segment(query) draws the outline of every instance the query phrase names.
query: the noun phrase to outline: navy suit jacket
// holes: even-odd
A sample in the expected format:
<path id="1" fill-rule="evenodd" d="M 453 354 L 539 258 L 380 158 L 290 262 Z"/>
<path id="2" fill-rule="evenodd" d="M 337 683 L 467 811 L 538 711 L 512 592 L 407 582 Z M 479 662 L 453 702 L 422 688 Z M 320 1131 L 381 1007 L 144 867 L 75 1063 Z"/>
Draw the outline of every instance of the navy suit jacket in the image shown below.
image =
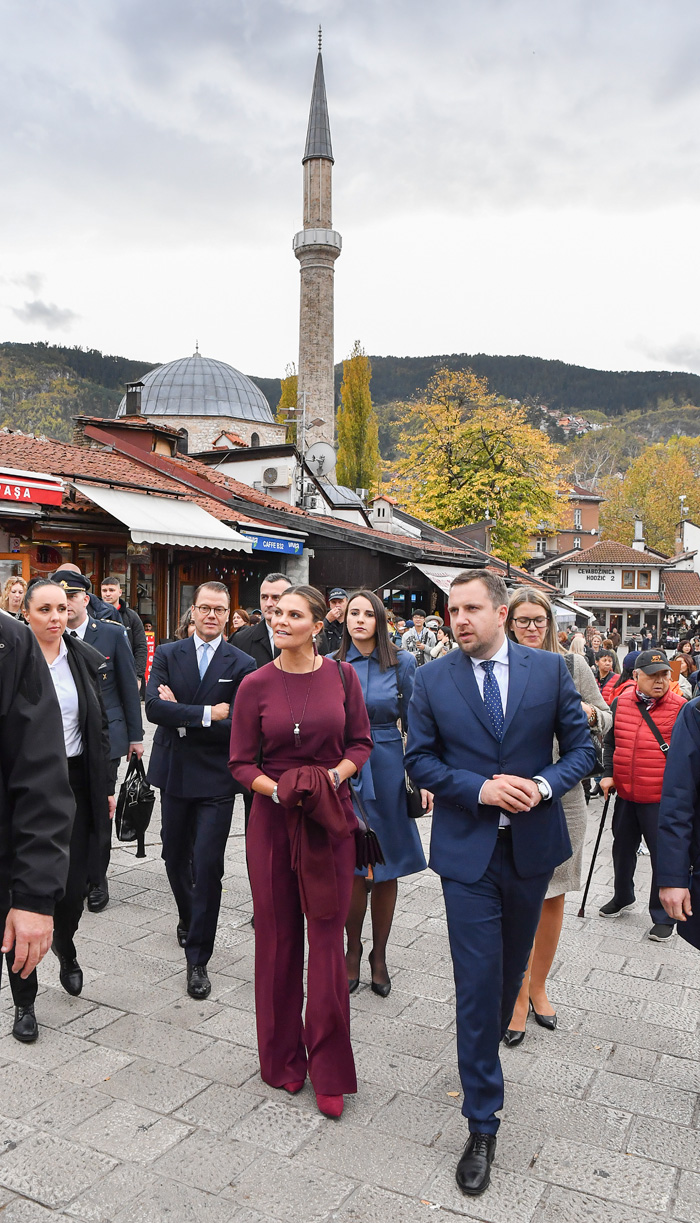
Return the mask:
<path id="1" fill-rule="evenodd" d="M 417 670 L 408 717 L 408 747 L 405 764 L 414 783 L 435 793 L 430 865 L 439 875 L 468 884 L 480 879 L 488 867 L 497 839 L 499 808 L 477 803 L 484 782 L 500 772 L 525 777 L 542 776 L 549 782 L 554 797 L 529 811 L 511 815 L 514 865 L 519 876 L 526 878 L 552 870 L 571 855 L 571 845 L 560 799 L 595 766 L 595 753 L 582 703 L 561 655 L 526 648 L 509 641 L 509 684 L 503 738 L 498 742 L 475 678 L 471 659 L 459 649 Z M 560 760 L 552 762 L 554 736 L 559 742 Z"/>
<path id="2" fill-rule="evenodd" d="M 256 670 L 255 660 L 222 639 L 202 680 L 199 676 L 194 638 L 187 638 L 157 647 L 146 691 L 146 717 L 158 725 L 148 770 L 148 781 L 166 793 L 183 798 L 195 798 L 232 796 L 241 791 L 228 770 L 231 718 L 214 722 L 208 727 L 201 726 L 205 706 L 228 702 L 232 709 L 240 681 L 248 673 Z M 175 702 L 160 700 L 157 687 L 162 684 L 169 686 L 176 698 Z"/>
<path id="3" fill-rule="evenodd" d="M 131 742 L 139 743 L 144 740 L 139 687 L 133 656 L 123 624 L 105 620 L 96 620 L 90 615 L 83 640 L 99 652 L 107 661 L 103 673 L 101 693 L 109 724 L 110 753 L 112 759 L 124 756 Z"/>
<path id="4" fill-rule="evenodd" d="M 691 888 L 692 917 L 677 924 L 678 934 L 700 949 L 700 700 L 695 699 L 684 705 L 675 723 L 667 757 L 659 815 L 657 847 L 657 879 L 660 887 Z"/>

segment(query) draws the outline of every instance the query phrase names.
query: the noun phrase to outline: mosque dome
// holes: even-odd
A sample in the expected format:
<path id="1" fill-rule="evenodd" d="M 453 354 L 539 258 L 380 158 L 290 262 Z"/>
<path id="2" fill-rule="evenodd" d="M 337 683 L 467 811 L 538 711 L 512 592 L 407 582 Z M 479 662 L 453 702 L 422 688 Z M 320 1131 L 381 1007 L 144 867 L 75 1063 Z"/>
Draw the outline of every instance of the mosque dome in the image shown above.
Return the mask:
<path id="1" fill-rule="evenodd" d="M 141 403 L 141 414 L 146 417 L 224 417 L 273 424 L 274 418 L 266 397 L 251 379 L 226 363 L 204 357 L 197 351 L 190 357 L 175 360 L 155 368 L 142 378 Z M 117 416 L 126 415 L 126 395 L 120 403 Z"/>

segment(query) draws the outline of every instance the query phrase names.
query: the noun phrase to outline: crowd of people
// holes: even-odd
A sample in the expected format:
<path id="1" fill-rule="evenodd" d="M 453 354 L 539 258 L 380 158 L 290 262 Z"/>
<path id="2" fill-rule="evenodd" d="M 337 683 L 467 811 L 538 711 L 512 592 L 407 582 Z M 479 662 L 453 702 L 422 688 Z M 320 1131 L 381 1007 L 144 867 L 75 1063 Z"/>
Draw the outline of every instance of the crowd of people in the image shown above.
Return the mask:
<path id="1" fill-rule="evenodd" d="M 370 989 L 382 1000 L 392 991 L 390 939 L 400 879 L 427 868 L 416 816 L 432 813 L 429 865 L 441 878 L 456 991 L 457 1052 L 468 1138 L 455 1173 L 462 1192 L 477 1196 L 488 1186 L 504 1096 L 499 1047 L 523 1045 L 528 1017 L 552 1032 L 558 1023 L 546 988 L 562 929 L 565 895 L 580 890 L 589 799 L 616 794 L 613 822 L 614 893 L 599 915 L 616 919 L 634 903 L 634 871 L 642 842 L 651 854 L 650 939 L 664 943 L 677 929 L 696 944 L 691 869 L 699 854 L 700 729 L 694 694 L 699 659 L 691 636 L 674 642 L 673 658 L 659 645 L 560 630 L 548 597 L 532 587 L 508 592 L 500 576 L 483 571 L 457 574 L 448 592 L 449 623 L 416 607 L 411 622 L 395 618 L 373 591 L 333 588 L 327 602 L 319 591 L 272 572 L 261 582 L 259 610 L 231 609 L 228 588 L 216 580 L 201 584 L 173 640 L 157 646 L 145 691 L 145 717 L 156 729 L 146 777 L 160 791 L 162 856 L 178 914 L 174 935 L 185 956 L 187 993 L 196 1000 L 209 997 L 226 849 L 236 795 L 243 797 L 255 937 L 255 1002 L 260 1074 L 268 1085 L 296 1095 L 310 1078 L 320 1113 L 338 1119 L 356 1086 L 349 1003 L 361 980 L 368 908 Z M 7 583 L 0 620 L 0 925 L 15 1007 L 13 1036 L 28 1044 L 38 1039 L 36 966 L 50 947 L 58 959 L 60 985 L 73 996 L 82 993 L 78 932 L 84 905 L 97 914 L 109 904 L 108 867 L 120 760 L 144 754 L 140 690 L 147 670 L 143 625 L 124 600 L 118 577 L 106 578 L 99 599 L 77 566 L 66 565 L 51 577 Z"/>

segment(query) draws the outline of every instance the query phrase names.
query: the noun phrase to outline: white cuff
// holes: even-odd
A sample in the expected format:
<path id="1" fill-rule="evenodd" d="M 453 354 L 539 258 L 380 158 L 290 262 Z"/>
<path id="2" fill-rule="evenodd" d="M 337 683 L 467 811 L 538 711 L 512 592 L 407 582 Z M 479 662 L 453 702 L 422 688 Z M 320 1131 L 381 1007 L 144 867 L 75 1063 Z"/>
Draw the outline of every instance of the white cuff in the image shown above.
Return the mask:
<path id="1" fill-rule="evenodd" d="M 538 775 L 532 778 L 536 782 L 541 782 L 547 790 L 546 800 L 551 800 L 553 792 L 550 784 L 547 779 Z"/>
<path id="2" fill-rule="evenodd" d="M 203 708 L 202 727 L 207 728 L 211 726 L 211 713 L 212 707 L 209 705 L 205 705 Z"/>

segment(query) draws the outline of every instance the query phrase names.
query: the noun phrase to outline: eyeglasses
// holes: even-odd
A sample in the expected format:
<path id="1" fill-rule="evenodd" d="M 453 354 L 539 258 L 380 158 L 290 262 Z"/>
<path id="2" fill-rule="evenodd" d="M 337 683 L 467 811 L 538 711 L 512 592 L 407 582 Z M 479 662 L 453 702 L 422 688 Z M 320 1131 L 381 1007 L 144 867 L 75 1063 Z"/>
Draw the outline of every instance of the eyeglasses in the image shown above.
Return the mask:
<path id="1" fill-rule="evenodd" d="M 201 611 L 206 616 L 212 612 L 219 618 L 227 616 L 229 611 L 228 607 L 224 607 L 220 606 L 212 607 L 208 605 L 195 605 L 195 610 Z"/>
<path id="2" fill-rule="evenodd" d="M 545 616 L 531 617 L 515 617 L 513 620 L 513 624 L 523 630 L 527 629 L 531 624 L 538 628 L 543 628 L 549 623 L 549 616 Z"/>

